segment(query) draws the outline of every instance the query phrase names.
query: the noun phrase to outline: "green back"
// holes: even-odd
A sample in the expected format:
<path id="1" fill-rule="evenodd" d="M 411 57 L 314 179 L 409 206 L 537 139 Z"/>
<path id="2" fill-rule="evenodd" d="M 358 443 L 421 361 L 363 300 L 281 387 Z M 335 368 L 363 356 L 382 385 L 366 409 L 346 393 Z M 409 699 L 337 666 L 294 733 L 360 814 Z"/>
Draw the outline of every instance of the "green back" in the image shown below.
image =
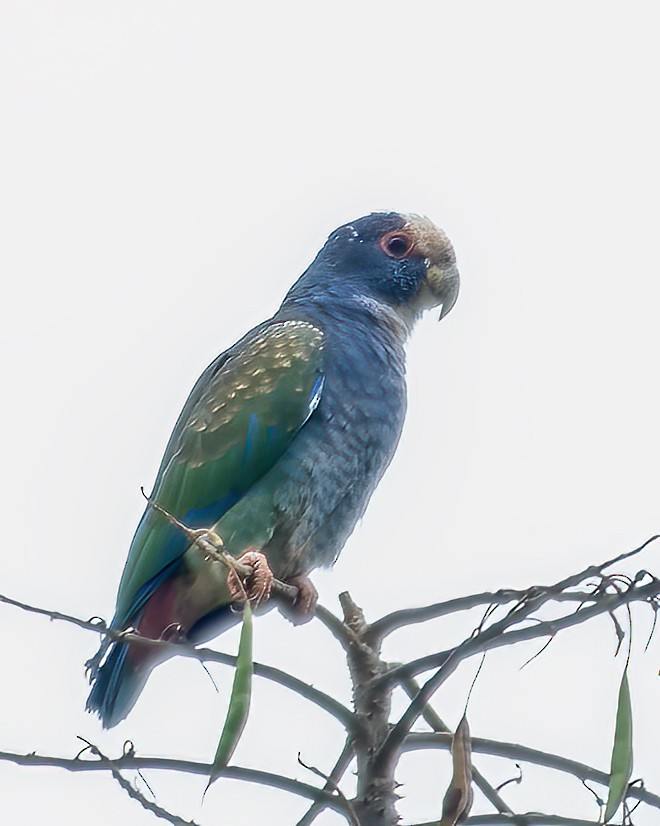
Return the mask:
<path id="1" fill-rule="evenodd" d="M 193 527 L 211 526 L 238 501 L 281 457 L 318 404 L 322 385 L 322 331 L 307 322 L 286 321 L 258 328 L 212 364 L 197 382 L 181 414 L 166 450 L 154 488 L 153 499 L 171 514 Z M 152 508 L 147 508 L 133 539 L 119 589 L 115 621 L 123 624 L 138 610 L 145 591 L 144 586 L 184 553 L 188 546 L 183 534 Z"/>

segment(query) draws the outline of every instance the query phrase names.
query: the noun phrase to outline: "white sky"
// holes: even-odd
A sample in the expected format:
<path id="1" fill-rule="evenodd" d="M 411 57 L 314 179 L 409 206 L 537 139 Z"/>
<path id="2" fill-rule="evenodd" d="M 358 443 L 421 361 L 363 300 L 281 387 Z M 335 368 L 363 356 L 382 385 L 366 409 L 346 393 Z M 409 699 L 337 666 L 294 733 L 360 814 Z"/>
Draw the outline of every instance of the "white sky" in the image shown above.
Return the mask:
<path id="1" fill-rule="evenodd" d="M 336 593 L 347 588 L 370 616 L 485 589 L 546 583 L 634 546 L 658 529 L 658 225 L 657 12 L 654 3 L 483 2 L 333 3 L 36 2 L 3 0 L 0 30 L 1 243 L 3 382 L 3 527 L 0 592 L 84 617 L 111 614 L 125 553 L 143 504 L 138 486 L 150 486 L 171 427 L 194 379 L 214 356 L 272 310 L 336 225 L 375 209 L 424 212 L 449 233 L 457 251 L 463 284 L 460 301 L 442 326 L 427 318 L 410 346 L 410 415 L 397 458 L 333 572 L 315 575 L 325 605 L 336 608 Z M 232 673 L 214 668 L 221 696 L 193 662 L 172 662 L 155 673 L 130 719 L 108 734 L 84 710 L 83 662 L 97 647 L 93 635 L 1 606 L 3 668 L 0 749 L 75 755 L 81 733 L 112 755 L 131 737 L 140 753 L 210 760 L 226 706 Z M 518 670 L 538 645 L 489 655 L 470 707 L 473 734 L 544 747 L 607 770 L 619 673 L 612 624 L 604 618 L 558 639 L 528 669 Z M 67 826 L 155 823 L 106 776 L 0 766 L 4 819 Z M 260 680 L 256 682 L 254 709 L 235 761 L 315 781 L 296 765 L 296 754 L 328 771 L 343 740 L 336 724 Z M 148 777 L 162 804 L 205 823 L 253 824 L 266 812 L 273 826 L 290 826 L 307 805 L 280 792 L 220 780 L 199 808 L 204 779 Z M 349 700 L 341 653 L 317 624 L 294 630 L 274 614 L 256 625 L 256 655 Z M 636 720 L 634 773 L 659 792 L 658 640 L 642 654 L 651 611 L 637 611 L 631 683 Z M 523 783 L 504 792 L 511 806 L 596 818 L 593 800 L 578 782 L 526 767 Z M 448 764 L 443 752 L 407 756 L 400 767 L 405 822 L 437 818 Z M 470 630 L 473 619 L 448 618 L 393 638 L 385 654 L 396 661 L 446 647 Z M 477 662 L 470 662 L 439 692 L 436 708 L 456 724 Z M 494 783 L 516 774 L 512 764 L 474 759 Z M 627 570 L 660 569 L 657 546 Z M 636 826 L 658 821 L 638 812 Z M 234 651 L 235 634 L 218 642 Z M 318 824 L 340 823 L 329 813 Z"/>

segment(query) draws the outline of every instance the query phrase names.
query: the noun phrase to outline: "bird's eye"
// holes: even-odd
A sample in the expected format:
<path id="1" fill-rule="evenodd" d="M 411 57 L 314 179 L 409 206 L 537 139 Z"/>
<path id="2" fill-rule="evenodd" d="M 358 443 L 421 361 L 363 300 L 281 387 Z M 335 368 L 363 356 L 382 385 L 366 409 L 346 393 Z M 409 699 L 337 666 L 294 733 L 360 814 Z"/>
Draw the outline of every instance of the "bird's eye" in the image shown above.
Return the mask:
<path id="1" fill-rule="evenodd" d="M 405 257 L 411 250 L 413 246 L 413 241 L 407 234 L 400 232 L 387 233 L 381 240 L 380 245 L 383 251 L 390 257 L 398 259 Z"/>

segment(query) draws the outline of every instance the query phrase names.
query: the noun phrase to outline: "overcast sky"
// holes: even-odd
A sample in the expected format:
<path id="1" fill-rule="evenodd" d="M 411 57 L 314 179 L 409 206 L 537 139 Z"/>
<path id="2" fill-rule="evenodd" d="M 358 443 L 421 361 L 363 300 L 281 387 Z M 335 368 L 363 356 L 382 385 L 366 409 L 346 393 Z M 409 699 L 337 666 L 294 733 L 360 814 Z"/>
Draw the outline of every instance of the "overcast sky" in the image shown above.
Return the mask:
<path id="1" fill-rule="evenodd" d="M 379 208 L 425 213 L 446 230 L 455 245 L 462 277 L 462 297 L 441 325 L 430 315 L 418 328 L 409 348 L 409 418 L 397 456 L 334 571 L 314 575 L 325 606 L 337 609 L 336 595 L 347 588 L 369 616 L 486 589 L 548 583 L 638 544 L 659 529 L 658 300 L 658 57 L 655 3 L 406 2 L 258 3 L 3 0 L 0 30 L 1 337 L 3 350 L 2 477 L 4 548 L 0 563 L 0 593 L 73 614 L 110 616 L 128 544 L 172 426 L 195 378 L 215 355 L 271 312 L 335 226 Z M 193 661 L 170 662 L 155 673 L 129 720 L 107 733 L 85 711 L 84 661 L 97 647 L 95 635 L 1 606 L 3 673 L 0 712 L 0 749 L 74 756 L 82 734 L 115 756 L 129 737 L 141 753 L 210 760 L 226 707 L 232 672 L 214 667 L 221 695 Z M 470 708 L 473 735 L 518 741 L 608 769 L 621 657 L 615 661 L 612 622 L 602 619 L 563 636 L 522 673 L 519 668 L 539 645 L 493 653 L 487 660 Z M 1 810 L 7 822 L 108 826 L 156 823 L 107 776 L 0 766 Z M 337 723 L 257 680 L 253 711 L 235 762 L 315 781 L 296 764 L 296 755 L 328 771 L 343 741 Z M 272 826 L 290 826 L 307 805 L 281 792 L 219 780 L 199 810 L 204 779 L 147 776 L 161 804 L 204 823 L 254 824 L 266 810 Z M 341 652 L 317 622 L 297 630 L 273 614 L 256 624 L 256 657 L 350 700 Z M 636 611 L 631 684 L 636 721 L 634 774 L 659 793 L 658 640 L 643 654 L 651 611 Z M 523 783 L 505 790 L 510 806 L 596 818 L 594 800 L 576 781 L 526 767 Z M 436 818 L 448 760 L 438 752 L 406 756 L 400 767 L 405 822 Z M 475 617 L 447 618 L 392 638 L 385 655 L 396 661 L 448 647 L 471 630 Z M 470 660 L 437 695 L 437 709 L 456 724 L 477 663 Z M 512 763 L 474 760 L 495 783 L 516 774 Z M 624 570 L 660 569 L 658 546 Z M 222 650 L 235 651 L 235 634 L 217 642 Z M 649 812 L 635 817 L 636 826 L 657 822 Z M 474 812 L 490 810 L 477 796 Z M 327 813 L 318 824 L 342 822 Z"/>

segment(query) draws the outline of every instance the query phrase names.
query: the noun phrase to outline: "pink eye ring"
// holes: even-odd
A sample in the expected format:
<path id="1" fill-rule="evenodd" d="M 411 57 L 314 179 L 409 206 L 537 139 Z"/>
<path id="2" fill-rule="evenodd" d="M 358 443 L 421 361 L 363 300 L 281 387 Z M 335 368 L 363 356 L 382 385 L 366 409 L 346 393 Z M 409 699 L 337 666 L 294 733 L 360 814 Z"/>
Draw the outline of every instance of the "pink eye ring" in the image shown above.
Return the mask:
<path id="1" fill-rule="evenodd" d="M 397 231 L 393 231 L 383 236 L 380 241 L 380 247 L 389 257 L 397 259 L 403 258 L 410 253 L 414 245 L 413 241 L 405 232 Z"/>

